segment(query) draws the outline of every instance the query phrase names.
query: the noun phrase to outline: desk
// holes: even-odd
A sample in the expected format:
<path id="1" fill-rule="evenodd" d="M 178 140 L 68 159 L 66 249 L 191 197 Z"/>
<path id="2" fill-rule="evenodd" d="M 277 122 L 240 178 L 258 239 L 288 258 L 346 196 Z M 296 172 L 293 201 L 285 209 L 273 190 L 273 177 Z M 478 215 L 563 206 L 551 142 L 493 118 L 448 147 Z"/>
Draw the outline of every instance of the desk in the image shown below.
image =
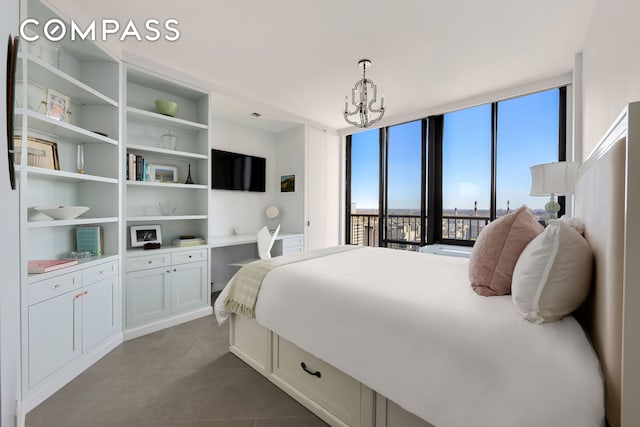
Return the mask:
<path id="1" fill-rule="evenodd" d="M 211 269 L 212 291 L 216 291 L 221 290 L 234 273 L 239 269 L 229 265 L 248 258 L 257 258 L 257 233 L 250 234 L 209 236 L 208 246 L 211 251 Z M 300 233 L 279 233 L 275 240 L 274 245 L 271 251 L 272 256 L 286 255 L 300 253 L 304 251 L 304 234 Z"/>
<path id="2" fill-rule="evenodd" d="M 215 248 L 233 246 L 253 243 L 257 243 L 257 233 L 249 233 L 251 234 L 231 235 L 210 236 L 208 246 L 211 248 Z M 286 243 L 293 243 L 293 240 L 296 240 L 300 246 L 303 246 L 303 241 L 304 235 L 300 233 L 279 233 L 275 241 L 283 241 L 283 247 L 288 246 Z"/>

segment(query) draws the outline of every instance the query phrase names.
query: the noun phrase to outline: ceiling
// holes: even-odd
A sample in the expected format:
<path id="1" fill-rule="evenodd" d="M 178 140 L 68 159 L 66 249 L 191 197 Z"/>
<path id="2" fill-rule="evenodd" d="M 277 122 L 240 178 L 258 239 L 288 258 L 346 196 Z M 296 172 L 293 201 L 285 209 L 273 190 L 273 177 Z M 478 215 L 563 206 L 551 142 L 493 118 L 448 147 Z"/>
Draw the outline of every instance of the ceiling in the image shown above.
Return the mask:
<path id="1" fill-rule="evenodd" d="M 49 0 L 64 14 L 80 23 L 114 17 L 124 24 L 131 18 L 143 33 L 145 19 L 179 19 L 180 40 L 174 42 L 160 41 L 156 42 L 110 39 L 108 45 L 116 54 L 129 53 L 173 67 L 209 83 L 215 88 L 224 88 L 234 114 L 247 114 L 257 108 L 267 115 L 269 110 L 287 112 L 335 130 L 347 127 L 343 119 L 344 98 L 362 74 L 356 63 L 361 58 L 369 58 L 374 62 L 367 74 L 384 91 L 388 118 L 401 117 L 415 112 L 569 72 L 573 68 L 574 55 L 582 50 L 595 0 L 539 0 L 532 2 L 505 0 L 393 0 L 276 0 L 272 1 L 244 0 L 189 0 L 182 2 L 171 0 L 140 1 L 116 0 L 97 2 L 82 0 Z M 243 101 L 233 102 L 234 94 Z"/>

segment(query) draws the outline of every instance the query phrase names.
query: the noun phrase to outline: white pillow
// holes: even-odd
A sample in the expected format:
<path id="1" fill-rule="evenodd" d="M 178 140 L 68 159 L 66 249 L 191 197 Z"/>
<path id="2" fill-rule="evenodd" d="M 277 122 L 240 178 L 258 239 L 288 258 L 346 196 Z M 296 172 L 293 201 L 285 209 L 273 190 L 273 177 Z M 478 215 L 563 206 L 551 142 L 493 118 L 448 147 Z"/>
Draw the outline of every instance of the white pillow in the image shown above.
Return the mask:
<path id="1" fill-rule="evenodd" d="M 539 323 L 556 321 L 575 310 L 586 298 L 589 292 L 591 281 L 593 258 L 592 252 L 586 240 L 572 227 L 563 221 L 554 221 L 546 227 L 544 231 L 530 242 L 522 252 L 515 266 L 512 278 L 512 298 L 519 312 L 529 321 Z"/>

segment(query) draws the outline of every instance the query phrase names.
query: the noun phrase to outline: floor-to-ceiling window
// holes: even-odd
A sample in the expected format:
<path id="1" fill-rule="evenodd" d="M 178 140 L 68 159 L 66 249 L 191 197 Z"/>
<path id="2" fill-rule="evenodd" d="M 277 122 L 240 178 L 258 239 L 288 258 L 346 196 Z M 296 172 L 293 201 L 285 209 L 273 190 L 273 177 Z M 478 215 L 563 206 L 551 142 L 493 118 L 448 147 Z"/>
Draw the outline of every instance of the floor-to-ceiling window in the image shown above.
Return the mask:
<path id="1" fill-rule="evenodd" d="M 447 243 L 472 244 L 484 226 L 493 220 L 525 204 L 542 219 L 546 198 L 530 197 L 530 165 L 566 159 L 566 88 L 559 88 L 473 107 L 394 126 L 361 132 L 347 138 L 347 222 L 350 232 L 347 237 L 347 243 L 408 249 L 415 249 L 423 244 L 443 242 Z"/>

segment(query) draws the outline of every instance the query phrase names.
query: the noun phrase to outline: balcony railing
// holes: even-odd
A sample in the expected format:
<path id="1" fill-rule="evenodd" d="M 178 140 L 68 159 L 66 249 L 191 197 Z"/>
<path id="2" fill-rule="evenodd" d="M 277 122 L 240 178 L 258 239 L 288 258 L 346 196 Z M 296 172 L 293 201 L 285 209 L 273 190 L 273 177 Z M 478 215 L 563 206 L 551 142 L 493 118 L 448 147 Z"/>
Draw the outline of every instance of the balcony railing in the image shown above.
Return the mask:
<path id="1" fill-rule="evenodd" d="M 420 215 L 404 215 L 392 214 L 387 216 L 386 223 L 386 246 L 400 249 L 417 250 L 421 243 L 421 226 Z M 489 222 L 489 217 L 474 216 L 443 215 L 442 222 L 442 239 L 475 240 L 480 232 Z M 351 244 L 367 246 L 379 246 L 379 218 L 377 214 L 351 214 Z"/>

